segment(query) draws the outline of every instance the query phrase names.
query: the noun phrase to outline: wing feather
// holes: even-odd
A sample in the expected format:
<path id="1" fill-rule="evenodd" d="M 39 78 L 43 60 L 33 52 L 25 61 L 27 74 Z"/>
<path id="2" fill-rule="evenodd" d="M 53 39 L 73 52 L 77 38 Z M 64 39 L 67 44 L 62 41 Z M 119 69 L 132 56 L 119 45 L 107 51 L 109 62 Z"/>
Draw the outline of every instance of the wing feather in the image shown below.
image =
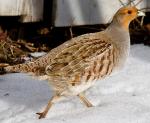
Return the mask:
<path id="1" fill-rule="evenodd" d="M 64 49 L 58 54 L 54 57 L 51 63 L 47 66 L 46 73 L 53 78 L 57 77 L 55 76 L 64 77 L 73 77 L 78 74 L 82 74 L 86 68 L 90 66 L 92 61 L 93 60 L 98 56 L 103 54 L 108 51 L 108 50 L 112 48 L 112 44 L 109 43 L 103 40 L 97 39 L 87 39 L 85 42 L 85 39 L 83 43 L 83 41 L 74 43 L 71 45 L 70 45 Z"/>

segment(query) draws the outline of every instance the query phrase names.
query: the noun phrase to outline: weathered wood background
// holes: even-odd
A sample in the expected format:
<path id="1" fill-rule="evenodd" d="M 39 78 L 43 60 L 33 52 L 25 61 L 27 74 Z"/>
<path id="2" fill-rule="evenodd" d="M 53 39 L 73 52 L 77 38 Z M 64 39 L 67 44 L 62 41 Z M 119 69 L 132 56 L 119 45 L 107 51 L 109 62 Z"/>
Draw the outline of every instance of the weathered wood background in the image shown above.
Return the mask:
<path id="1" fill-rule="evenodd" d="M 122 6 L 119 0 L 54 0 L 53 11 L 53 21 L 55 26 L 58 27 L 66 26 L 83 25 L 101 24 L 105 24 L 111 21 L 112 17 L 117 10 Z M 149 6 L 150 8 L 150 0 L 143 0 L 138 6 L 138 8 L 144 8 Z M 126 3 L 130 0 L 120 0 L 124 3 Z M 135 3 L 139 2 L 139 0 L 135 0 Z"/>
<path id="2" fill-rule="evenodd" d="M 44 0 L 0 0 L 0 16 L 22 16 L 22 22 L 34 22 L 39 21 L 43 19 L 43 4 Z"/>

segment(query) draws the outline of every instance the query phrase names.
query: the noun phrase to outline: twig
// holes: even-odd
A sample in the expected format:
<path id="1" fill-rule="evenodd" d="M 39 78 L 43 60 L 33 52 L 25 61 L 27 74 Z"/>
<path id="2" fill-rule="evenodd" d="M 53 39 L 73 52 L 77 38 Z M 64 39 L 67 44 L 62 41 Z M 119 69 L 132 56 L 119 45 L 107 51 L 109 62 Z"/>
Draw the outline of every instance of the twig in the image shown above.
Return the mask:
<path id="1" fill-rule="evenodd" d="M 140 25 L 143 27 L 144 17 L 143 15 L 141 19 Z"/>
<path id="2" fill-rule="evenodd" d="M 32 47 L 28 45 L 24 45 L 27 49 L 31 51 L 31 52 L 36 51 L 37 48 Z"/>
<path id="3" fill-rule="evenodd" d="M 143 21 L 141 25 L 141 21 L 139 21 L 136 17 L 135 21 L 139 24 L 142 29 L 144 29 L 143 25 L 142 27 L 143 23 Z"/>
<path id="4" fill-rule="evenodd" d="M 136 0 L 127 0 L 129 1 L 127 5 L 131 5 L 133 2 L 134 7 L 135 6 L 134 1 Z"/>
<path id="5" fill-rule="evenodd" d="M 120 2 L 122 6 L 127 6 L 120 0 L 118 1 Z"/>
<path id="6" fill-rule="evenodd" d="M 73 38 L 72 25 L 69 29 L 71 39 L 72 38 Z"/>
<path id="7" fill-rule="evenodd" d="M 136 6 L 144 0 L 141 0 L 134 5 Z"/>
<path id="8" fill-rule="evenodd" d="M 14 56 L 14 54 L 13 47 L 15 47 L 11 45 L 9 49 L 10 49 L 12 56 Z"/>
<path id="9" fill-rule="evenodd" d="M 150 8 L 146 7 L 148 8 L 141 8 L 140 11 L 146 10 L 144 11 L 146 11 L 150 10 Z"/>
<path id="10" fill-rule="evenodd" d="M 10 65 L 6 63 L 0 63 L 0 67 L 5 67 Z"/>

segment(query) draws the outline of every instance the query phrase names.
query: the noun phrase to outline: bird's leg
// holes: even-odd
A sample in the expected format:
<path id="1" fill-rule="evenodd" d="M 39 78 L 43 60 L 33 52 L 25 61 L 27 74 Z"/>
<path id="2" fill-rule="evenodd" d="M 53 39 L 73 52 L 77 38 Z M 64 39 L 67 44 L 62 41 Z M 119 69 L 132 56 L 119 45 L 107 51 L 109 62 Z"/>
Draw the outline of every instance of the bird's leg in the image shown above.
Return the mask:
<path id="1" fill-rule="evenodd" d="M 44 118 L 45 118 L 49 110 L 53 104 L 53 101 L 58 98 L 60 97 L 56 95 L 54 96 L 49 100 L 47 105 L 43 112 L 37 113 L 35 113 L 39 115 L 39 119 Z"/>
<path id="2" fill-rule="evenodd" d="M 83 93 L 81 93 L 77 95 L 84 104 L 88 107 L 92 107 L 93 106 L 85 97 Z"/>

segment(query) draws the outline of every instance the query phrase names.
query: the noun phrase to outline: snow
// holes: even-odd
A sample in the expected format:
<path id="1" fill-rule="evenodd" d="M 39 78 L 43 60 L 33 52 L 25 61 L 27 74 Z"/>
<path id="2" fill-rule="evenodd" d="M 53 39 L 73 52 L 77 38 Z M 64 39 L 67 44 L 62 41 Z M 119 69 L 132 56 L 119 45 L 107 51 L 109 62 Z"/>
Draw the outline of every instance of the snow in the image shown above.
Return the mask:
<path id="1" fill-rule="evenodd" d="M 53 94 L 51 89 L 46 81 L 39 81 L 34 79 L 30 76 L 23 74 L 17 73 L 2 75 L 0 77 L 0 123 L 78 123 L 139 123 L 150 123 L 150 47 L 142 45 L 132 45 L 131 48 L 131 53 L 126 66 L 123 71 L 119 73 L 104 80 L 97 82 L 97 84 L 86 92 L 87 98 L 96 106 L 91 108 L 86 108 L 80 101 L 77 97 L 71 97 L 54 105 L 49 112 L 46 118 L 39 120 L 35 113 L 43 110 L 47 103 L 49 99 Z"/>
<path id="2" fill-rule="evenodd" d="M 46 52 L 33 52 L 35 53 L 30 53 L 30 55 L 34 57 L 38 57 L 42 56 L 46 54 Z"/>

